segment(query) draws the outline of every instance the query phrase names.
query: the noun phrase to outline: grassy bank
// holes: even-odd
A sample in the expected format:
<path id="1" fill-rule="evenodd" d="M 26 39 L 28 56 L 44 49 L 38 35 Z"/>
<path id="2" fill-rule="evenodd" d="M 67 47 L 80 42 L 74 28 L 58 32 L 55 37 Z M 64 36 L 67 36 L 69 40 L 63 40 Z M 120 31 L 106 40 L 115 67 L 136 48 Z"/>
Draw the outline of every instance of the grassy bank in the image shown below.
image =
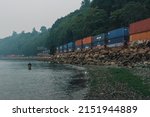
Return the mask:
<path id="1" fill-rule="evenodd" d="M 104 99 L 102 100 L 109 99 L 132 99 L 150 99 L 150 68 L 148 67 L 141 67 L 129 68 L 106 66 L 89 66 L 91 67 L 87 67 L 88 75 L 89 75 L 88 88 L 89 89 L 88 92 L 87 96 L 84 98 L 89 99 Z"/>

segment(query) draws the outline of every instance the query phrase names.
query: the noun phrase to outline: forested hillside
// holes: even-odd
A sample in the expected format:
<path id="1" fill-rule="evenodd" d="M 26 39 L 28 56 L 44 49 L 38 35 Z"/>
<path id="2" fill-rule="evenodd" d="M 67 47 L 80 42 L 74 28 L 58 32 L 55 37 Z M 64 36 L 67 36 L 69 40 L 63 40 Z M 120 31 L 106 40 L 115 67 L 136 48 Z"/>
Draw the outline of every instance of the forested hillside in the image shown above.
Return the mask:
<path id="1" fill-rule="evenodd" d="M 35 33 L 34 32 L 30 33 L 13 34 L 13 35 L 0 41 L 0 54 L 19 54 L 30 55 L 34 55 L 38 54 L 37 47 L 44 46 L 50 49 L 52 54 L 55 50 L 56 46 L 58 46 L 66 43 L 71 41 L 75 41 L 76 40 L 87 36 L 100 34 L 116 28 L 125 26 L 127 27 L 130 23 L 143 19 L 150 17 L 150 0 L 93 0 L 91 3 L 90 0 L 83 0 L 82 4 L 80 9 L 75 11 L 64 17 L 58 19 L 53 25 L 50 29 L 40 33 L 39 32 Z"/>
<path id="2" fill-rule="evenodd" d="M 49 32 L 46 28 L 46 27 L 42 26 L 40 32 L 37 32 L 34 27 L 33 30 L 30 34 L 30 32 L 26 33 L 23 30 L 22 32 L 18 34 L 15 32 L 14 31 L 12 35 L 1 40 L 0 41 L 0 55 L 8 55 L 12 54 L 17 55 L 27 55 L 25 56 L 35 55 L 39 52 L 38 48 L 40 47 L 44 47 L 46 42 L 46 40 L 49 34 Z"/>
<path id="3" fill-rule="evenodd" d="M 113 29 L 124 26 L 128 27 L 129 24 L 136 21 L 150 17 L 150 0 L 93 0 L 88 6 L 89 0 L 84 0 L 84 4 L 82 4 L 81 9 L 74 12 L 63 18 L 57 20 L 53 26 L 52 27 L 50 34 L 50 38 L 52 38 L 54 44 L 57 45 L 65 44 L 65 43 L 70 41 L 75 40 L 91 35 L 95 35 L 106 32 Z"/>

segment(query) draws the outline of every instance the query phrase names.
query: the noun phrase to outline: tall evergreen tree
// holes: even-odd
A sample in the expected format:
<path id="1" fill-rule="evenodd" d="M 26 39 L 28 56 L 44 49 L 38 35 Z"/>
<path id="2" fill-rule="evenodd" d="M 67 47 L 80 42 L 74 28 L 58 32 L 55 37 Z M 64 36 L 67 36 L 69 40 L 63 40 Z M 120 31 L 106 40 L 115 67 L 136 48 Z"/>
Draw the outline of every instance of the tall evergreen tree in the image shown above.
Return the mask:
<path id="1" fill-rule="evenodd" d="M 40 29 L 41 33 L 43 33 L 47 31 L 47 28 L 44 26 L 43 25 Z"/>
<path id="2" fill-rule="evenodd" d="M 81 4 L 81 9 L 86 8 L 90 6 L 90 0 L 83 0 Z"/>

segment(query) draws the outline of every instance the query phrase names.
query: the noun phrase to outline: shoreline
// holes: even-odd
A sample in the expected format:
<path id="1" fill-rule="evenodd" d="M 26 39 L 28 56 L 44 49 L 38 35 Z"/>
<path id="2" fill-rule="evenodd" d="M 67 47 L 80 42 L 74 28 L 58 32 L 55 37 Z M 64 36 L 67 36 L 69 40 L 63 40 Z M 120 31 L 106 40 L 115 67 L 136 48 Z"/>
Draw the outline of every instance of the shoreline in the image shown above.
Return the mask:
<path id="1" fill-rule="evenodd" d="M 0 57 L 1 60 L 29 60 L 46 61 L 52 63 L 64 64 L 79 65 L 115 65 L 120 66 L 133 67 L 139 65 L 150 65 L 150 48 L 148 47 L 117 47 L 113 48 L 100 48 L 88 49 L 80 51 L 71 52 L 67 53 L 56 53 L 55 55 L 43 56 L 30 56 L 28 57 L 16 56 Z"/>
<path id="2" fill-rule="evenodd" d="M 145 67 L 141 66 L 133 68 L 122 67 L 112 66 L 86 66 L 87 71 L 89 76 L 88 85 L 88 92 L 85 97 L 85 100 L 149 100 L 150 98 L 150 65 L 149 67 Z M 140 72 L 139 73 L 139 68 L 142 71 Z M 140 73 L 144 71 L 146 72 L 144 73 Z M 147 69 L 147 71 L 144 70 Z"/>
<path id="3" fill-rule="evenodd" d="M 46 57 L 17 57 L 7 58 L 7 60 L 34 60 L 46 62 L 51 63 L 62 64 L 66 65 L 70 67 L 79 68 L 80 71 L 87 71 L 86 75 L 87 75 L 85 80 L 83 83 L 87 82 L 86 83 L 87 87 L 87 91 L 86 95 L 84 90 L 77 93 L 83 93 L 83 95 L 85 95 L 83 99 L 88 100 L 122 100 L 145 100 L 150 99 L 150 48 L 110 48 L 106 50 L 102 49 L 96 49 L 98 48 L 90 50 L 92 49 L 82 51 L 67 53 L 53 55 Z M 2 60 L 6 60 L 6 57 L 5 59 Z"/>
<path id="4" fill-rule="evenodd" d="M 74 99 L 89 100 L 149 100 L 150 98 L 150 65 L 148 66 L 143 65 L 141 66 L 136 66 L 132 68 L 119 66 L 115 65 L 107 65 L 103 66 L 97 65 L 79 65 L 61 64 L 66 66 L 68 70 L 69 69 L 74 69 L 76 74 L 72 74 L 71 79 L 72 79 L 69 83 L 70 87 L 78 87 L 79 90 L 72 93 L 73 101 Z"/>

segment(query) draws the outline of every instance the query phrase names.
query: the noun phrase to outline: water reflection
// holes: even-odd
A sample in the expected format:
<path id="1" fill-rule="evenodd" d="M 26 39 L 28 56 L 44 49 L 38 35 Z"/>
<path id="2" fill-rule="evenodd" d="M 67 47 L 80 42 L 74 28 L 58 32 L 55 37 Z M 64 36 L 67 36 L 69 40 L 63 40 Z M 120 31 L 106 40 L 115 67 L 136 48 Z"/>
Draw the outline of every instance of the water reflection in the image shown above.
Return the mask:
<path id="1" fill-rule="evenodd" d="M 84 68 L 68 65 L 51 64 L 44 62 L 34 61 L 0 61 L 0 99 L 29 99 L 27 100 L 34 99 L 42 99 L 46 100 L 53 99 L 55 100 L 60 99 L 58 100 L 65 99 L 83 99 L 86 92 L 86 88 L 87 80 L 85 79 Z M 27 68 L 27 64 L 30 62 L 32 63 L 32 70 L 29 71 Z"/>

